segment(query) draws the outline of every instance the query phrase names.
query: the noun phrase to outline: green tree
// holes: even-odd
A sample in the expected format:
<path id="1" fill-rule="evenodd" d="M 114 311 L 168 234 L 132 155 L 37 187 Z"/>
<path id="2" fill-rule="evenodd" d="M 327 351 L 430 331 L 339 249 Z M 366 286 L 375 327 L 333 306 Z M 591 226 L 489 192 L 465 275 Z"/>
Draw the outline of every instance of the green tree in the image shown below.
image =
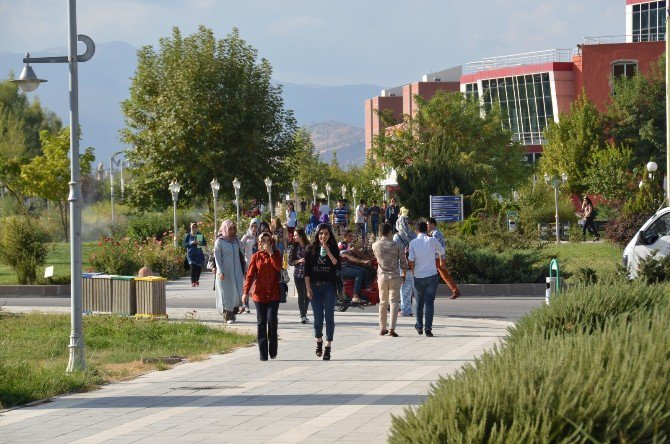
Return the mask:
<path id="1" fill-rule="evenodd" d="M 69 128 L 65 128 L 54 135 L 47 131 L 41 131 L 40 136 L 43 151 L 43 155 L 34 157 L 29 163 L 22 166 L 21 171 L 21 178 L 27 193 L 56 203 L 60 211 L 61 220 L 65 239 L 68 239 L 68 218 L 67 214 L 70 176 L 70 161 L 68 155 L 70 151 Z M 80 172 L 82 176 L 90 173 L 92 164 L 95 159 L 93 148 L 89 147 L 80 156 Z"/>
<path id="2" fill-rule="evenodd" d="M 242 196 L 262 199 L 267 195 L 263 179 L 268 176 L 274 180 L 273 191 L 289 191 L 291 179 L 287 162 L 292 152 L 296 124 L 291 112 L 284 109 L 280 86 L 272 84 L 272 67 L 266 59 L 258 60 L 257 51 L 243 40 L 236 29 L 223 39 L 217 40 L 211 30 L 202 25 L 195 34 L 185 37 L 174 27 L 171 37 L 161 38 L 158 50 L 146 45 L 138 51 L 137 69 L 131 83 L 130 98 L 121 103 L 126 125 L 121 139 L 133 147 L 126 155 L 132 166 L 133 182 L 129 189 L 128 202 L 137 207 L 164 207 L 171 202 L 167 184 L 175 177 L 184 185 L 180 198 L 189 203 L 205 198 L 211 193 L 210 182 L 214 176 L 222 183 L 228 184 L 237 176 L 243 183 Z M 233 197 L 233 189 L 229 186 L 221 189 L 223 196 Z"/>
<path id="3" fill-rule="evenodd" d="M 631 172 L 633 163 L 633 152 L 630 148 L 613 144 L 608 144 L 607 148 L 593 152 L 590 157 L 589 164 L 583 182 L 589 192 L 593 194 L 600 194 L 607 199 L 619 202 L 622 202 L 631 196 L 629 189 L 631 182 L 634 178 Z"/>
<path id="4" fill-rule="evenodd" d="M 569 114 L 560 114 L 559 123 L 550 123 L 544 134 L 547 141 L 543 148 L 543 155 L 540 161 L 540 170 L 552 176 L 559 176 L 563 173 L 568 173 L 567 189 L 573 193 L 583 193 L 588 190 L 587 172 L 591 155 L 605 146 L 605 137 L 603 120 L 595 105 L 582 93 L 576 101 L 571 105 Z"/>

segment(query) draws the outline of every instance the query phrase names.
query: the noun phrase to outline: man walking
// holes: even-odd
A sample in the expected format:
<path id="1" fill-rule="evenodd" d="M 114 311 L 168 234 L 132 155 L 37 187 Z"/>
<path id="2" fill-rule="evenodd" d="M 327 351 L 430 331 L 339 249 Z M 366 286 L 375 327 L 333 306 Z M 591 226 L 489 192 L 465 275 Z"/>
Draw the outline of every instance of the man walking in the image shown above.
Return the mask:
<path id="1" fill-rule="evenodd" d="M 432 337 L 432 325 L 434 313 L 434 302 L 439 280 L 435 259 L 438 253 L 440 258 L 445 254 L 445 250 L 436 239 L 427 235 L 428 228 L 426 222 L 420 221 L 417 227 L 419 233 L 416 239 L 411 241 L 409 247 L 409 267 L 414 273 L 414 287 L 416 291 L 416 322 L 415 327 L 419 335 L 423 334 L 424 328 L 425 327 L 426 336 Z M 425 325 L 423 321 L 425 307 Z"/>
<path id="2" fill-rule="evenodd" d="M 390 200 L 390 205 L 386 208 L 385 213 L 385 221 L 391 225 L 395 229 L 396 224 L 400 213 L 400 207 L 397 205 L 395 197 Z"/>
<path id="3" fill-rule="evenodd" d="M 380 300 L 379 315 L 380 335 L 384 335 L 388 334 L 393 337 L 399 337 L 395 330 L 397 319 L 401 284 L 406 280 L 406 273 L 408 266 L 404 250 L 400 245 L 392 240 L 393 230 L 390 224 L 384 223 L 381 228 L 382 237 L 371 246 L 378 263 L 378 284 Z M 390 303 L 391 316 L 390 329 L 386 330 L 387 324 L 387 309 Z"/>
<path id="4" fill-rule="evenodd" d="M 333 211 L 333 220 L 337 235 L 340 238 L 342 238 L 347 228 L 349 220 L 348 221 L 349 215 L 348 211 L 346 208 L 343 200 L 339 200 L 338 205 Z"/>
<path id="5" fill-rule="evenodd" d="M 446 256 L 436 257 L 436 266 L 439 274 L 447 285 L 452 293 L 451 299 L 455 299 L 460 296 L 460 292 L 455 282 L 446 267 Z M 432 217 L 428 219 L 428 229 L 431 237 L 436 239 L 446 251 L 446 243 L 443 235 L 437 227 L 436 219 Z"/>

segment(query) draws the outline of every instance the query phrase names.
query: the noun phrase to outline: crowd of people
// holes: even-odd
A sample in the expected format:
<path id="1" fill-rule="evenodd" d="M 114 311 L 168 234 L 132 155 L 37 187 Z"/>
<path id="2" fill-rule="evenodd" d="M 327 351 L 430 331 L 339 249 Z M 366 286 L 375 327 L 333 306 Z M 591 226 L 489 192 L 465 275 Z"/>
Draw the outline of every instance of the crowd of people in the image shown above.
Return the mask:
<path id="1" fill-rule="evenodd" d="M 250 301 L 254 302 L 257 318 L 257 331 L 260 360 L 276 359 L 278 349 L 278 310 L 282 297 L 282 290 L 288 266 L 292 266 L 301 324 L 309 323 L 308 310 L 311 305 L 314 336 L 316 340 L 315 355 L 325 360 L 330 360 L 335 328 L 335 309 L 338 299 L 354 304 L 366 304 L 365 289 L 372 288 L 378 292 L 380 335 L 399 336 L 396 328 L 398 316 L 416 316 L 415 329 L 421 335 L 431 336 L 435 297 L 440 277 L 447 283 L 455 300 L 460 294 L 445 265 L 445 243 L 434 219 L 418 221 L 414 228 L 407 209 L 399 207 L 394 198 L 380 206 L 373 200 L 369 208 L 362 199 L 352 213 L 345 200 L 338 200 L 336 208 L 331 208 L 326 201 L 317 202 L 311 209 L 310 222 L 303 227 L 298 222 L 297 212 L 291 202 L 286 210 L 284 223 L 278 216 L 269 223 L 256 218 L 252 219 L 244 235 L 238 237 L 238 228 L 232 220 L 223 221 L 214 245 L 211 264 L 215 277 L 216 306 L 226 323 L 234 323 L 238 314 L 251 311 Z M 198 286 L 201 268 L 206 264 L 202 248 L 206 243 L 194 223 L 184 240 L 191 271 L 191 286 Z M 342 290 L 342 280 L 353 279 L 353 294 L 349 298 Z"/>

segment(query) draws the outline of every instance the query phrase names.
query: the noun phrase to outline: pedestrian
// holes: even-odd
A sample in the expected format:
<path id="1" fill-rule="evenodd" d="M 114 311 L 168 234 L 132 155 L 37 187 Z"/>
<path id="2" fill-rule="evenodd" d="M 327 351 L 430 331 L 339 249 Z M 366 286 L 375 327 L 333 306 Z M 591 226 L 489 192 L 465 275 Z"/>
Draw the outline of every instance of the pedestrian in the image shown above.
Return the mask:
<path id="1" fill-rule="evenodd" d="M 187 249 L 187 260 L 190 267 L 191 277 L 191 287 L 199 286 L 199 280 L 202 269 L 205 263 L 205 258 L 202 247 L 206 245 L 206 241 L 203 234 L 198 229 L 198 225 L 195 221 L 190 224 L 190 232 L 186 234 L 182 245 Z"/>
<path id="2" fill-rule="evenodd" d="M 590 198 L 585 195 L 582 202 L 581 213 L 584 220 L 583 229 L 583 236 L 584 242 L 586 239 L 587 228 L 590 233 L 594 235 L 594 241 L 599 241 L 599 234 L 596 228 L 594 223 L 597 212 Z"/>
<path id="3" fill-rule="evenodd" d="M 288 207 L 286 211 L 286 226 L 288 234 L 288 242 L 290 245 L 293 241 L 294 232 L 297 225 L 297 213 L 295 210 L 294 204 L 292 202 L 288 202 Z"/>
<path id="4" fill-rule="evenodd" d="M 228 219 L 223 221 L 220 230 L 220 234 L 215 243 L 215 260 L 217 272 L 216 281 L 216 305 L 219 313 L 223 314 L 225 323 L 231 324 L 235 322 L 237 312 L 243 312 L 242 303 L 243 286 L 245 270 L 245 261 L 240 243 L 236 235 L 237 229 L 236 224 Z"/>
<path id="5" fill-rule="evenodd" d="M 359 258 L 357 255 L 353 245 L 353 230 L 347 229 L 343 236 L 343 240 L 338 243 L 338 248 L 340 252 L 340 256 L 342 265 L 340 275 L 341 279 L 354 279 L 354 294 L 350 302 L 359 303 L 363 302 L 360 297 L 362 289 L 366 286 L 367 274 L 367 270 L 365 267 L 370 265 L 371 261 L 366 259 Z"/>
<path id="6" fill-rule="evenodd" d="M 274 237 L 275 243 L 276 248 L 280 251 L 280 255 L 282 258 L 287 248 L 287 240 L 288 236 L 287 229 L 283 225 L 280 218 L 276 217 L 273 221 L 270 227 L 271 233 Z"/>
<path id="7" fill-rule="evenodd" d="M 252 256 L 257 249 L 258 222 L 256 219 L 251 219 L 248 230 L 247 231 L 240 241 L 243 251 L 245 259 L 245 263 L 249 264 Z"/>
<path id="8" fill-rule="evenodd" d="M 321 205 L 319 207 L 319 214 L 320 220 L 324 221 L 323 220 L 325 214 L 328 218 L 328 222 L 330 222 L 330 219 L 331 209 L 326 199 L 322 199 L 321 201 Z"/>
<path id="9" fill-rule="evenodd" d="M 299 227 L 295 233 L 294 240 L 291 246 L 289 254 L 289 265 L 294 266 L 294 281 L 298 296 L 298 304 L 300 315 L 301 323 L 305 324 L 310 321 L 307 317 L 307 310 L 309 306 L 309 301 L 307 298 L 307 294 L 305 280 L 305 251 L 309 243 L 305 230 Z"/>
<path id="10" fill-rule="evenodd" d="M 410 242 L 417 237 L 410 225 L 408 218 L 409 212 L 404 206 L 397 220 L 395 229 L 396 233 L 393 238 L 393 241 L 398 243 L 402 247 L 406 257 L 409 255 L 409 248 Z M 411 269 L 406 273 L 406 278 L 401 287 L 401 315 L 409 317 L 413 316 L 412 311 L 412 297 L 415 292 L 414 283 L 414 275 Z"/>
<path id="11" fill-rule="evenodd" d="M 311 213 L 309 222 L 307 226 L 306 225 L 306 230 L 307 234 L 311 236 L 315 233 L 319 223 L 318 217 Z"/>
<path id="12" fill-rule="evenodd" d="M 456 299 L 461 295 L 457 285 L 453 279 L 449 271 L 446 266 L 446 255 L 440 257 L 436 257 L 436 264 L 438 272 L 451 291 L 452 295 L 450 299 Z M 444 237 L 440 230 L 437 227 L 437 223 L 436 219 L 432 217 L 428 219 L 428 227 L 429 235 L 437 240 L 446 252 L 446 242 Z"/>
<path id="13" fill-rule="evenodd" d="M 300 210 L 301 212 L 305 212 L 306 210 L 307 204 L 305 200 L 303 198 L 300 203 Z"/>
<path id="14" fill-rule="evenodd" d="M 393 337 L 399 336 L 395 331 L 398 312 L 398 306 L 400 298 L 401 286 L 405 281 L 408 267 L 407 259 L 404 250 L 399 243 L 393 242 L 391 238 L 393 230 L 390 224 L 384 223 L 382 226 L 382 237 L 373 244 L 372 248 L 378 264 L 377 275 L 377 280 L 380 298 L 379 315 L 380 335 L 384 335 L 388 334 Z M 387 331 L 387 309 L 390 303 L 391 316 L 390 329 Z"/>
<path id="15" fill-rule="evenodd" d="M 379 229 L 379 223 L 381 208 L 377 205 L 377 201 L 373 199 L 371 207 L 368 210 L 369 218 L 372 232 L 376 239 L 378 235 Z"/>
<path id="16" fill-rule="evenodd" d="M 435 261 L 436 253 L 441 257 L 445 254 L 445 250 L 436 239 L 427 235 L 428 228 L 426 222 L 420 221 L 417 226 L 419 233 L 417 237 L 410 242 L 409 255 L 409 267 L 414 273 L 414 286 L 416 290 L 416 322 L 415 327 L 419 335 L 423 334 L 424 326 L 427 337 L 432 337 L 432 327 L 434 312 L 434 302 L 439 279 Z M 425 308 L 425 325 L 424 322 L 424 306 Z"/>
<path id="17" fill-rule="evenodd" d="M 334 318 L 334 311 L 337 294 L 336 287 L 338 276 L 338 271 L 341 267 L 341 261 L 335 238 L 330 225 L 320 224 L 317 229 L 315 239 L 307 248 L 305 255 L 305 281 L 308 297 L 311 302 L 314 319 L 314 333 L 317 340 L 316 353 L 318 357 L 323 356 L 323 360 L 331 360 L 331 350 L 335 327 Z M 324 317 L 326 325 L 326 344 L 324 350 L 323 343 L 323 329 Z"/>
<path id="18" fill-rule="evenodd" d="M 385 221 L 395 228 L 400 212 L 400 208 L 397 204 L 395 198 L 391 198 L 390 203 L 387 207 L 385 213 Z"/>
<path id="19" fill-rule="evenodd" d="M 337 232 L 338 237 L 342 237 L 347 228 L 349 221 L 349 214 L 347 208 L 346 210 L 344 199 L 338 200 L 338 205 L 333 211 L 333 220 L 335 228 Z"/>
<path id="20" fill-rule="evenodd" d="M 355 222 L 357 233 L 360 237 L 362 241 L 362 245 L 366 244 L 365 222 L 366 220 L 366 210 L 367 212 L 365 200 L 361 199 L 358 205 L 355 210 L 356 211 Z"/>
<path id="21" fill-rule="evenodd" d="M 272 359 L 276 359 L 278 348 L 278 311 L 280 300 L 280 293 L 279 274 L 282 268 L 282 259 L 278 249 L 274 249 L 274 240 L 269 233 L 265 232 L 258 236 L 259 250 L 252 257 L 245 280 L 244 287 L 243 302 L 248 302 L 250 295 L 254 302 L 257 314 L 257 338 L 261 361 L 268 361 L 268 355 Z"/>

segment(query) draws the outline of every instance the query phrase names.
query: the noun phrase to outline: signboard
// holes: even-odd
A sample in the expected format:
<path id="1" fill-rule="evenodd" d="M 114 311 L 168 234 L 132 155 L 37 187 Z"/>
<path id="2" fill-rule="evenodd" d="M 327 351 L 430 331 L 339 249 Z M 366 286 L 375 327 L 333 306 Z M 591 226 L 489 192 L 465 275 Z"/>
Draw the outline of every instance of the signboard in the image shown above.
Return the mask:
<path id="1" fill-rule="evenodd" d="M 456 222 L 464 220 L 463 213 L 463 195 L 455 196 L 434 196 L 430 195 L 430 217 L 434 218 L 439 222 Z"/>

